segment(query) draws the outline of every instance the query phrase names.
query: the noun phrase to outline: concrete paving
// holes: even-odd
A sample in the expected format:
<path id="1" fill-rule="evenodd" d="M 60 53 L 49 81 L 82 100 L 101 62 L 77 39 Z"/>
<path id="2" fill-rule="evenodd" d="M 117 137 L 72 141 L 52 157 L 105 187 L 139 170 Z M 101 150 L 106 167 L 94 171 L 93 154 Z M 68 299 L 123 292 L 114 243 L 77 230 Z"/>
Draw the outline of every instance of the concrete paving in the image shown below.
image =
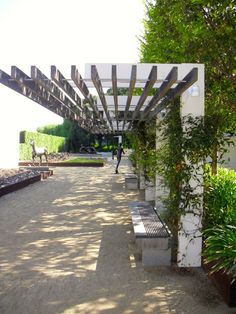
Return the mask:
<path id="1" fill-rule="evenodd" d="M 114 174 L 115 160 L 110 159 L 104 168 L 54 168 L 54 175 L 47 179 L 0 198 L 0 314 L 14 314 L 89 313 L 128 313 L 197 313 L 233 313 L 224 303 L 201 269 L 191 270 L 181 270 L 174 267 L 164 267 L 145 269 L 136 255 L 131 220 L 127 204 L 131 201 L 143 199 L 143 192 L 125 190 L 124 174 L 129 171 L 130 166 L 126 157 L 121 162 L 119 175 Z"/>

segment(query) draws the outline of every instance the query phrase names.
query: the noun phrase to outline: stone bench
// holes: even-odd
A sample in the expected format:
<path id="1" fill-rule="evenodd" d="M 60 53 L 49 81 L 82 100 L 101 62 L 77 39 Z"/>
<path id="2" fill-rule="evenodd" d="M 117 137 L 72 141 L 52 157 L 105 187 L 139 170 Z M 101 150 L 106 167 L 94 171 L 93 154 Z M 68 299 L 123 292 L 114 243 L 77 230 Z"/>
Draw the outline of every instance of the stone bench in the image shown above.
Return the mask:
<path id="1" fill-rule="evenodd" d="M 128 189 L 138 189 L 138 179 L 137 175 L 133 174 L 125 174 L 125 187 Z"/>
<path id="2" fill-rule="evenodd" d="M 129 202 L 129 208 L 131 213 L 135 239 L 138 251 L 142 257 L 142 264 L 145 266 L 167 266 L 171 264 L 171 234 L 167 227 L 151 205 L 147 202 Z"/>

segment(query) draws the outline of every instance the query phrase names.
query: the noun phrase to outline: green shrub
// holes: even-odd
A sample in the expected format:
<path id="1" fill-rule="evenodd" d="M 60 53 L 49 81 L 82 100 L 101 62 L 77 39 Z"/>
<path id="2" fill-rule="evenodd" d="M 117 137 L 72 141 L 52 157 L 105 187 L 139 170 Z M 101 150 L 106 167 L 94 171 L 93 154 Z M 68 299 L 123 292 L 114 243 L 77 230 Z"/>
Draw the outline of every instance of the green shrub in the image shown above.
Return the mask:
<path id="1" fill-rule="evenodd" d="M 62 137 L 55 136 L 43 134 L 42 133 L 34 132 L 23 131 L 21 132 L 20 133 L 20 160 L 30 160 L 32 157 L 32 148 L 30 144 L 31 139 L 34 139 L 37 147 L 46 147 L 48 151 L 48 153 L 55 152 L 55 153 L 65 151 L 66 149 L 66 138 Z"/>
<path id="2" fill-rule="evenodd" d="M 212 272 L 220 270 L 232 275 L 233 279 L 236 280 L 236 175 L 235 171 L 223 168 L 219 168 L 218 175 L 212 175 L 209 167 L 206 167 L 205 178 L 205 186 L 204 205 L 205 209 L 204 214 L 204 228 L 203 233 L 205 241 L 204 242 L 204 246 L 203 255 L 206 263 L 213 262 Z"/>
<path id="3" fill-rule="evenodd" d="M 208 263 L 213 262 L 212 272 L 222 270 L 228 274 L 232 275 L 234 281 L 236 278 L 236 226 L 230 225 L 220 225 L 222 226 L 215 227 L 205 230 L 205 234 L 206 238 L 205 242 L 205 246 L 203 254 L 205 258 L 205 262 Z"/>
<path id="4" fill-rule="evenodd" d="M 236 174 L 234 170 L 230 170 L 225 168 L 219 168 L 218 175 L 212 175 L 208 167 L 206 170 L 205 181 L 204 208 L 205 207 L 204 221 L 204 225 L 208 228 L 213 226 L 231 224 L 236 226 Z"/>

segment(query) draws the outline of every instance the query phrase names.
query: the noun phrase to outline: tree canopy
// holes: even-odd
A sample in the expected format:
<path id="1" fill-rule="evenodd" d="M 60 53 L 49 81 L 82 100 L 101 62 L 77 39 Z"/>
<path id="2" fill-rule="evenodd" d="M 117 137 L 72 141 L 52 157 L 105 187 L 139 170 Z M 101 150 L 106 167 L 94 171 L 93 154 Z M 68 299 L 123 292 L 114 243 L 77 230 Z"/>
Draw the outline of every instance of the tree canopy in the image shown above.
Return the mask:
<path id="1" fill-rule="evenodd" d="M 144 36 L 140 38 L 141 44 L 141 62 L 156 63 L 205 63 L 206 87 L 206 113 L 213 117 L 214 124 L 226 131 L 236 132 L 236 102 L 235 100 L 236 84 L 236 5 L 235 0 L 223 0 L 219 1 L 213 0 L 146 0 L 146 17 L 144 21 Z"/>

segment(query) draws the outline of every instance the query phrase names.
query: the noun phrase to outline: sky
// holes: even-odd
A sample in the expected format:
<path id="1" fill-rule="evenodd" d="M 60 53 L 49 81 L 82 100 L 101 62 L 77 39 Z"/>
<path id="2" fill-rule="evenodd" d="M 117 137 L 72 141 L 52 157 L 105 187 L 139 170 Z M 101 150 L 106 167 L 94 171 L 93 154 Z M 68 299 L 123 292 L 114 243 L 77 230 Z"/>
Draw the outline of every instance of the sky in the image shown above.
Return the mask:
<path id="1" fill-rule="evenodd" d="M 12 65 L 15 65 L 29 75 L 31 65 L 35 65 L 48 76 L 50 76 L 50 66 L 55 64 L 65 76 L 69 77 L 70 65 L 76 65 L 83 76 L 85 63 L 139 63 L 139 42 L 138 37 L 142 36 L 143 28 L 142 21 L 144 17 L 144 7 L 143 0 L 0 0 L 0 22 L 1 36 L 0 59 L 0 69 L 10 74 Z M 63 119 L 36 103 L 0 84 L 0 124 L 14 123 L 20 130 L 36 130 L 37 127 L 49 124 L 62 124 Z"/>

